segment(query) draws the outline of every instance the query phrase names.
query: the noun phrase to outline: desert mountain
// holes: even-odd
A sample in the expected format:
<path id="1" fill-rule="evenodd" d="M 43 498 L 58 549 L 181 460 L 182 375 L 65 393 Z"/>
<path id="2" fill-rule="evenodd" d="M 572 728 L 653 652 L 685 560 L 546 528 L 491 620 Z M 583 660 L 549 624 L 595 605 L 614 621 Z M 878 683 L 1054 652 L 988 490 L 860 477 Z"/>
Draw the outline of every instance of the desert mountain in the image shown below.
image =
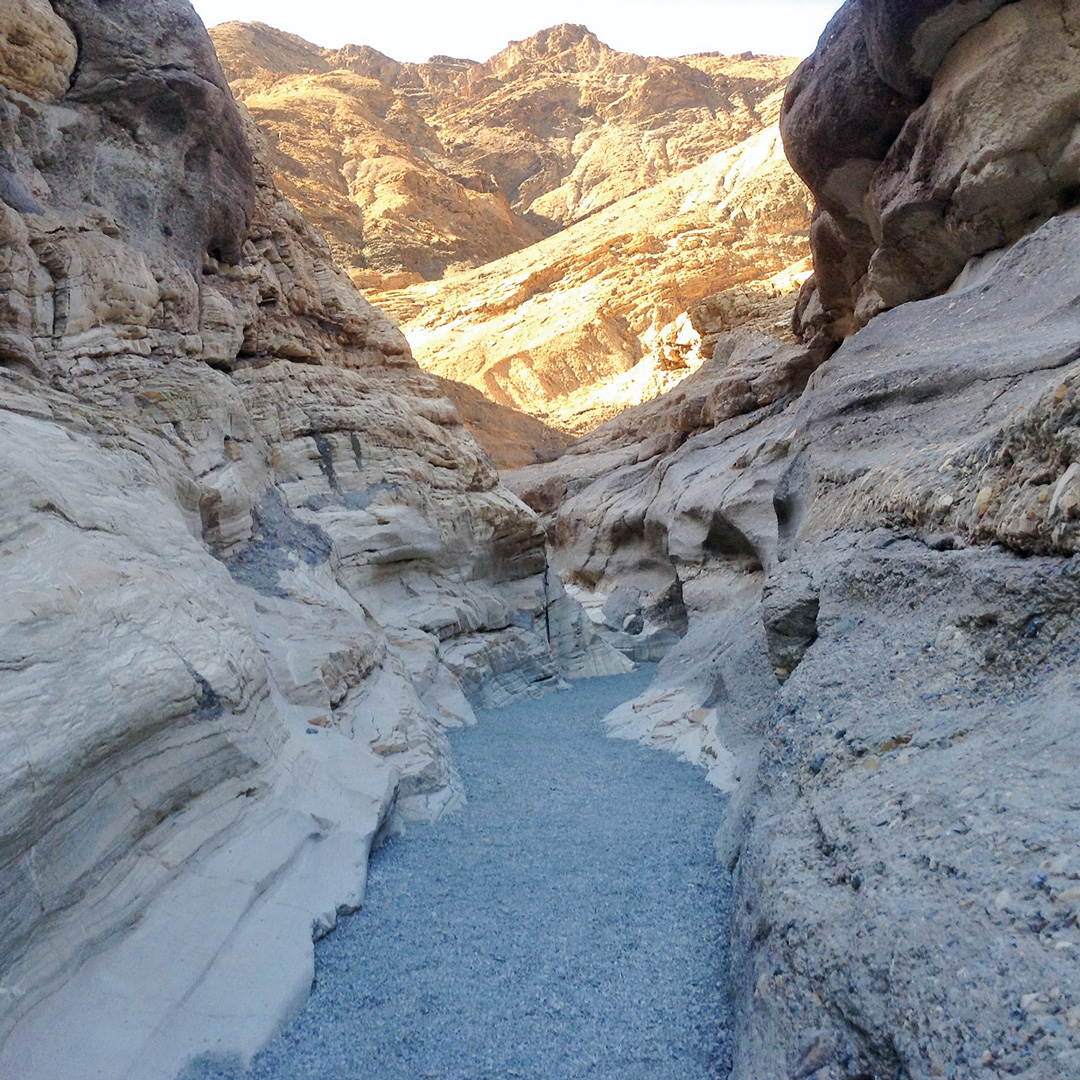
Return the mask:
<path id="1" fill-rule="evenodd" d="M 279 183 L 311 221 L 322 227 L 339 262 L 348 269 L 414 273 L 427 280 L 493 260 L 733 146 L 777 120 L 784 84 L 796 64 L 788 58 L 703 56 L 669 60 L 620 53 L 605 45 L 583 26 L 559 25 L 512 44 L 485 63 L 438 56 L 423 64 L 399 63 L 365 45 L 328 50 L 261 24 L 225 23 L 210 32 L 235 95 L 274 137 L 273 162 Z"/>
<path id="2" fill-rule="evenodd" d="M 607 717 L 612 730 L 692 759 L 724 795 L 714 851 L 731 873 L 731 902 L 716 905 L 717 976 L 733 1006 L 729 1047 L 730 1080 L 825 1080 L 1080 1076 L 1080 758 L 1080 211 L 1080 0 L 847 0 L 789 86 L 781 125 L 790 156 L 814 193 L 814 272 L 798 307 L 799 343 L 726 328 L 748 316 L 764 326 L 777 315 L 748 281 L 687 308 L 709 359 L 670 393 L 622 412 L 554 461 L 500 477 L 460 421 L 467 408 L 498 429 L 508 412 L 459 386 L 456 410 L 391 321 L 360 296 L 322 238 L 278 189 L 266 136 L 237 104 L 188 0 L 19 0 L 0 4 L 0 1003 L 0 1077 L 27 1080 L 175 1080 L 195 1058 L 214 1071 L 246 1063 L 310 991 L 313 940 L 364 899 L 367 858 L 376 837 L 402 813 L 430 818 L 461 803 L 462 785 L 446 733 L 484 706 L 662 655 L 652 686 Z M 619 885 L 653 877 L 689 886 L 662 845 L 637 844 Z M 695 180 L 709 156 L 627 199 L 710 191 L 718 206 L 739 186 Z M 317 1041 L 310 1060 L 327 1076 L 344 1060 Z M 431 923 L 416 940 L 422 965 L 439 945 Z M 755 133 L 717 174 L 732 178 Z M 280 37 L 286 67 L 307 46 Z M 723 262 L 739 235 L 700 256 Z M 603 770 L 589 796 L 608 806 Z"/>
<path id="3" fill-rule="evenodd" d="M 474 386 L 496 403 L 537 415 L 565 431 L 582 432 L 676 384 L 707 357 L 716 330 L 754 322 L 780 337 L 788 333 L 793 290 L 801 283 L 809 215 L 809 194 L 787 165 L 775 126 L 649 189 L 623 199 L 529 248 L 467 273 L 371 297 L 402 326 L 422 367 Z"/>
<path id="4" fill-rule="evenodd" d="M 809 229 L 810 197 L 787 165 L 775 127 L 784 86 L 796 63 L 786 58 L 705 54 L 672 60 L 615 52 L 582 26 L 559 25 L 512 44 L 485 63 L 437 57 L 425 64 L 402 64 L 364 46 L 331 51 L 259 24 L 227 23 L 211 31 L 234 93 L 270 135 L 277 182 L 325 232 L 337 257 L 376 301 L 402 325 L 422 366 L 478 389 L 497 405 L 522 410 L 566 431 L 580 432 L 676 383 L 709 355 L 701 340 L 733 318 L 773 330 L 788 317 L 785 304 L 774 299 L 800 285 Z M 521 447 L 534 446 L 541 457 L 561 437 L 534 426 L 516 430 L 510 414 L 498 426 L 516 434 L 508 441 L 475 424 L 467 411 L 465 420 L 500 465 L 520 464 Z"/>

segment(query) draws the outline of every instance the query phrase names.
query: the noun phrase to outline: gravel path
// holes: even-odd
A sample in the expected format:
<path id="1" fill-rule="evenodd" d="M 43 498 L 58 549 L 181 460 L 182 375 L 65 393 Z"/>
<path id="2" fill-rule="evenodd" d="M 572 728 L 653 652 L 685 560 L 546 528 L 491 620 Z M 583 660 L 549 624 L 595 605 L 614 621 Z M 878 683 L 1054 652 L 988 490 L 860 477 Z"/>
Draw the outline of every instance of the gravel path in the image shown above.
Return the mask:
<path id="1" fill-rule="evenodd" d="M 649 667 L 629 675 L 576 682 L 570 691 L 479 714 L 478 726 L 453 735 L 453 746 L 469 797 L 468 806 L 434 826 L 412 824 L 373 855 L 365 906 L 316 946 L 316 985 L 306 1011 L 242 1073 L 207 1070 L 189 1075 L 204 1080 L 424 1080 L 705 1080 L 726 1075 L 728 1055 L 724 995 L 729 883 L 714 861 L 712 841 L 723 803 L 699 771 L 667 755 L 606 736 L 598 721 L 610 708 L 642 691 L 653 675 Z"/>

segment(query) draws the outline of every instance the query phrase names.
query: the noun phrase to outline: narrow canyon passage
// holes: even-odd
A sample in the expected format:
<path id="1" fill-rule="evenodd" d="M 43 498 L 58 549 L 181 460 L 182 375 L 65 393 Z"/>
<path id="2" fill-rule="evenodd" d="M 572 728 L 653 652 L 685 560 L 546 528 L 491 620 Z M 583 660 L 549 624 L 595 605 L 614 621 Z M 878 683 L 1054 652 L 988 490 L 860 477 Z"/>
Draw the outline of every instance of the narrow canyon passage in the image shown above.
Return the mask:
<path id="1" fill-rule="evenodd" d="M 283 1035 L 260 1054 L 248 1074 L 207 1069 L 188 1074 L 201 1080 L 244 1077 L 262 1080 L 579 1080 L 703 1080 L 726 1075 L 729 1053 L 725 1007 L 728 880 L 713 858 L 713 837 L 724 804 L 699 771 L 669 755 L 606 736 L 599 718 L 646 687 L 654 672 L 647 667 L 630 675 L 576 682 L 571 690 L 479 714 L 479 725 L 452 736 L 454 749 L 468 794 L 469 805 L 434 826 L 413 824 L 374 854 L 365 906 L 316 947 L 316 986 L 308 1006 Z"/>

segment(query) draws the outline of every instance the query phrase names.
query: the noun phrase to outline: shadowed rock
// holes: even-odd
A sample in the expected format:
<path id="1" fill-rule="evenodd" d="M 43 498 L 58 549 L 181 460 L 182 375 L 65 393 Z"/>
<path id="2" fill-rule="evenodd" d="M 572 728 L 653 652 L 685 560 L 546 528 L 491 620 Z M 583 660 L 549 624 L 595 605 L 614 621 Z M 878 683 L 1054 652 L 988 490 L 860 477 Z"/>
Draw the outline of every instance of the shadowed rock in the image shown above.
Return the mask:
<path id="1" fill-rule="evenodd" d="M 832 20 L 813 54 L 793 77 L 786 95 L 781 125 L 789 158 L 818 200 L 811 240 L 816 269 L 796 315 L 796 327 L 805 338 L 836 344 L 887 308 L 944 291 L 972 259 L 1009 245 L 1077 200 L 1075 134 L 1080 85 L 1075 76 L 1079 12 L 1048 0 L 1009 2 L 893 4 L 850 0 Z"/>

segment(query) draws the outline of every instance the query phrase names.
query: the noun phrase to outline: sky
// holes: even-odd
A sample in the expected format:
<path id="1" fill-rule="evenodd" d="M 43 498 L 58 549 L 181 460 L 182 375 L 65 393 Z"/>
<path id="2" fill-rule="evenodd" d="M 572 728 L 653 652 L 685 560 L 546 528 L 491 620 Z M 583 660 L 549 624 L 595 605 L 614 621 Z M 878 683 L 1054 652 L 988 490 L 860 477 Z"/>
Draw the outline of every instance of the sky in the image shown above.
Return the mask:
<path id="1" fill-rule="evenodd" d="M 511 41 L 524 38 L 560 22 L 583 23 L 608 45 L 625 52 L 671 57 L 696 52 L 740 53 L 745 51 L 802 57 L 808 55 L 841 0 L 547 0 L 541 5 L 492 0 L 457 5 L 443 0 L 392 0 L 380 3 L 346 3 L 336 0 L 192 0 L 207 27 L 230 20 L 261 21 L 328 48 L 352 43 L 368 45 L 399 61 L 424 61 L 436 53 L 484 61 Z"/>

